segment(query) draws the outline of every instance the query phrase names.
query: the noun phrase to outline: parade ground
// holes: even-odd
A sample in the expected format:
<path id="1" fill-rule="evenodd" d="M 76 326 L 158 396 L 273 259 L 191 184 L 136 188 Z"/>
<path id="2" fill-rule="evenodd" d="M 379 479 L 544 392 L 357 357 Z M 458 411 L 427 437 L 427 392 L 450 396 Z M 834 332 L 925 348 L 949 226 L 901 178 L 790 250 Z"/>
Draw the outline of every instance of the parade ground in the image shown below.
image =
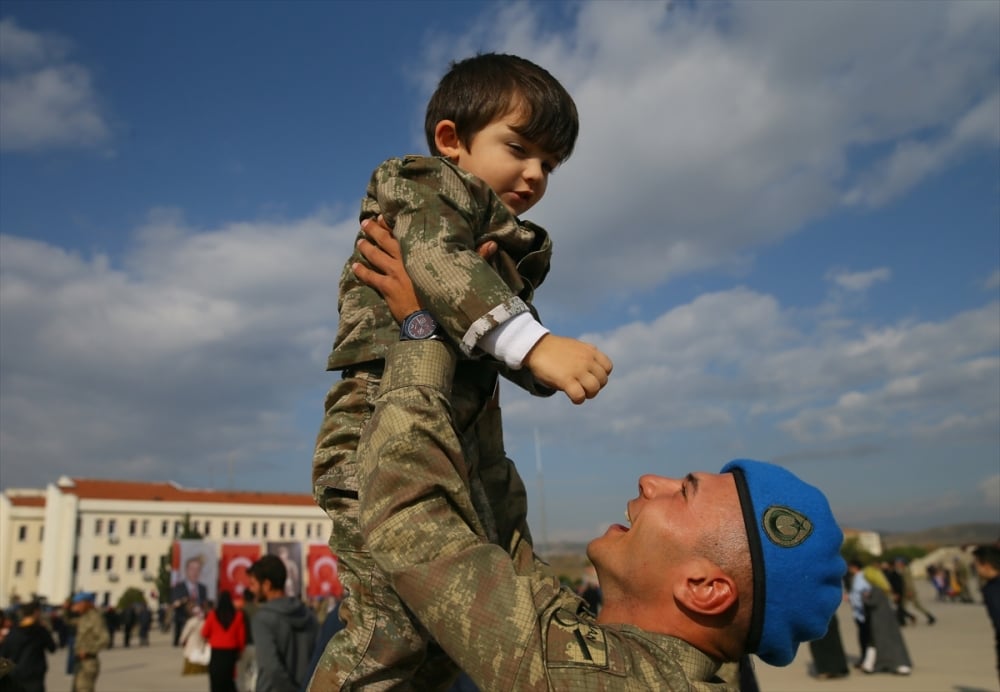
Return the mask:
<path id="1" fill-rule="evenodd" d="M 808 645 L 801 646 L 795 660 L 786 668 L 774 668 L 758 662 L 757 672 L 761 690 L 769 692 L 999 692 L 992 627 L 980 599 L 972 604 L 935 602 L 930 585 L 920 583 L 922 602 L 938 618 L 935 625 L 920 624 L 903 628 L 904 637 L 914 664 L 911 676 L 884 674 L 867 675 L 853 669 L 847 678 L 820 680 L 810 675 L 811 658 Z M 120 634 L 116 638 L 116 647 L 101 654 L 101 671 L 97 686 L 97 692 L 207 692 L 209 688 L 207 675 L 183 676 L 181 650 L 172 646 L 171 636 L 153 631 L 149 647 L 122 648 Z M 71 677 L 65 674 L 65 650 L 61 650 L 49 658 L 50 668 L 46 683 L 48 692 L 71 692 Z M 851 662 L 858 656 L 857 632 L 846 603 L 839 609 L 840 627 L 846 651 Z"/>

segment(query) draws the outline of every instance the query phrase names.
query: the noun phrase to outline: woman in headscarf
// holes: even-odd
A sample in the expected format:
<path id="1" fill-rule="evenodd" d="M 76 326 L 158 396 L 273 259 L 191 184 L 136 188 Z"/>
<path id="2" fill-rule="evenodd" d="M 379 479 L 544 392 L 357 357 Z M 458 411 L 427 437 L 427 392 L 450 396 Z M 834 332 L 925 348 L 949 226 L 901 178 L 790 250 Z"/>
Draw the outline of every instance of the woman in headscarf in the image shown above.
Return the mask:
<path id="1" fill-rule="evenodd" d="M 890 672 L 902 675 L 910 675 L 912 664 L 898 622 L 891 598 L 892 589 L 889 582 L 882 571 L 875 565 L 870 565 L 862 570 L 865 579 L 871 587 L 863 596 L 865 614 L 870 624 L 871 645 L 875 650 L 874 660 L 865 652 L 862 670 L 867 673 L 878 672 Z"/>
<path id="2" fill-rule="evenodd" d="M 210 692 L 236 692 L 235 679 L 236 664 L 246 644 L 246 625 L 242 610 L 235 609 L 230 593 L 223 590 L 219 596 L 217 607 L 209 612 L 201 631 L 202 635 L 208 642 L 211 647 L 211 655 L 209 664 Z"/>

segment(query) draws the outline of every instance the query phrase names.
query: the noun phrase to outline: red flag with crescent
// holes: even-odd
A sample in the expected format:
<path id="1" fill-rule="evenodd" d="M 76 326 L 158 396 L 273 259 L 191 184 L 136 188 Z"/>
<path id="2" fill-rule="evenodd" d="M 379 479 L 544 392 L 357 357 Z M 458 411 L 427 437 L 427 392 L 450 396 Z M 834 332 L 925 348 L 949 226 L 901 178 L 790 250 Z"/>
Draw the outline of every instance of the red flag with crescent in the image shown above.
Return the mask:
<path id="1" fill-rule="evenodd" d="M 221 547 L 221 556 L 219 566 L 219 591 L 228 590 L 234 598 L 240 598 L 248 585 L 247 569 L 261 556 L 260 544 L 255 543 L 224 543 Z"/>
<path id="2" fill-rule="evenodd" d="M 308 548 L 307 561 L 309 572 L 309 581 L 307 591 L 308 597 L 327 597 L 331 596 L 339 600 L 343 595 L 343 588 L 338 577 L 338 561 L 336 556 L 332 554 L 327 544 L 310 544 Z"/>

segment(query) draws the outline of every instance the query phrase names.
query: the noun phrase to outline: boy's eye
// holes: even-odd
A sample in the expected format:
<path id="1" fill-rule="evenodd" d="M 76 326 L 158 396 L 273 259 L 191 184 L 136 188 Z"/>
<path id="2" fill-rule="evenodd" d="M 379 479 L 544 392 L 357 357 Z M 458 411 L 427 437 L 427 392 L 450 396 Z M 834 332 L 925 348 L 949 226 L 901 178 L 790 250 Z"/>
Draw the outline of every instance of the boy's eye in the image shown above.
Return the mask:
<path id="1" fill-rule="evenodd" d="M 508 144 L 509 148 L 519 154 L 525 154 L 526 152 L 525 148 L 520 144 L 516 142 L 509 142 Z"/>

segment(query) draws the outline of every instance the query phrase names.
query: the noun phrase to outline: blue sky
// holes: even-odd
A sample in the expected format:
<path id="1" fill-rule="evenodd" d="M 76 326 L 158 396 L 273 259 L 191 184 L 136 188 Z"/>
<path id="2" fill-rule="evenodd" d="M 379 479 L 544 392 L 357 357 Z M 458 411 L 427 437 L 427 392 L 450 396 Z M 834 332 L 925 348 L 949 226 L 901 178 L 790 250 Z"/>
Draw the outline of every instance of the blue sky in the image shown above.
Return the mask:
<path id="1" fill-rule="evenodd" d="M 572 91 L 581 113 L 581 140 L 529 218 L 549 228 L 555 243 L 553 267 L 536 303 L 552 330 L 598 343 L 616 362 L 611 382 L 597 399 L 577 408 L 561 397 L 535 401 L 509 386 L 503 390 L 507 447 L 528 483 L 537 539 L 587 539 L 621 517 L 639 474 L 713 470 L 734 456 L 775 460 L 826 490 L 839 520 L 848 526 L 899 530 L 967 520 L 1000 521 L 1000 4 L 988 1 L 913 3 L 683 3 L 7 2 L 0 8 L 0 455 L 3 487 L 43 485 L 61 474 L 177 481 L 184 485 L 308 491 L 311 451 L 330 375 L 323 368 L 336 326 L 336 281 L 355 234 L 358 204 L 371 171 L 385 157 L 425 151 L 421 129 L 425 101 L 450 60 L 487 50 L 517 53 L 546 66 Z M 544 472 L 544 523 L 537 471 L 535 430 Z"/>

